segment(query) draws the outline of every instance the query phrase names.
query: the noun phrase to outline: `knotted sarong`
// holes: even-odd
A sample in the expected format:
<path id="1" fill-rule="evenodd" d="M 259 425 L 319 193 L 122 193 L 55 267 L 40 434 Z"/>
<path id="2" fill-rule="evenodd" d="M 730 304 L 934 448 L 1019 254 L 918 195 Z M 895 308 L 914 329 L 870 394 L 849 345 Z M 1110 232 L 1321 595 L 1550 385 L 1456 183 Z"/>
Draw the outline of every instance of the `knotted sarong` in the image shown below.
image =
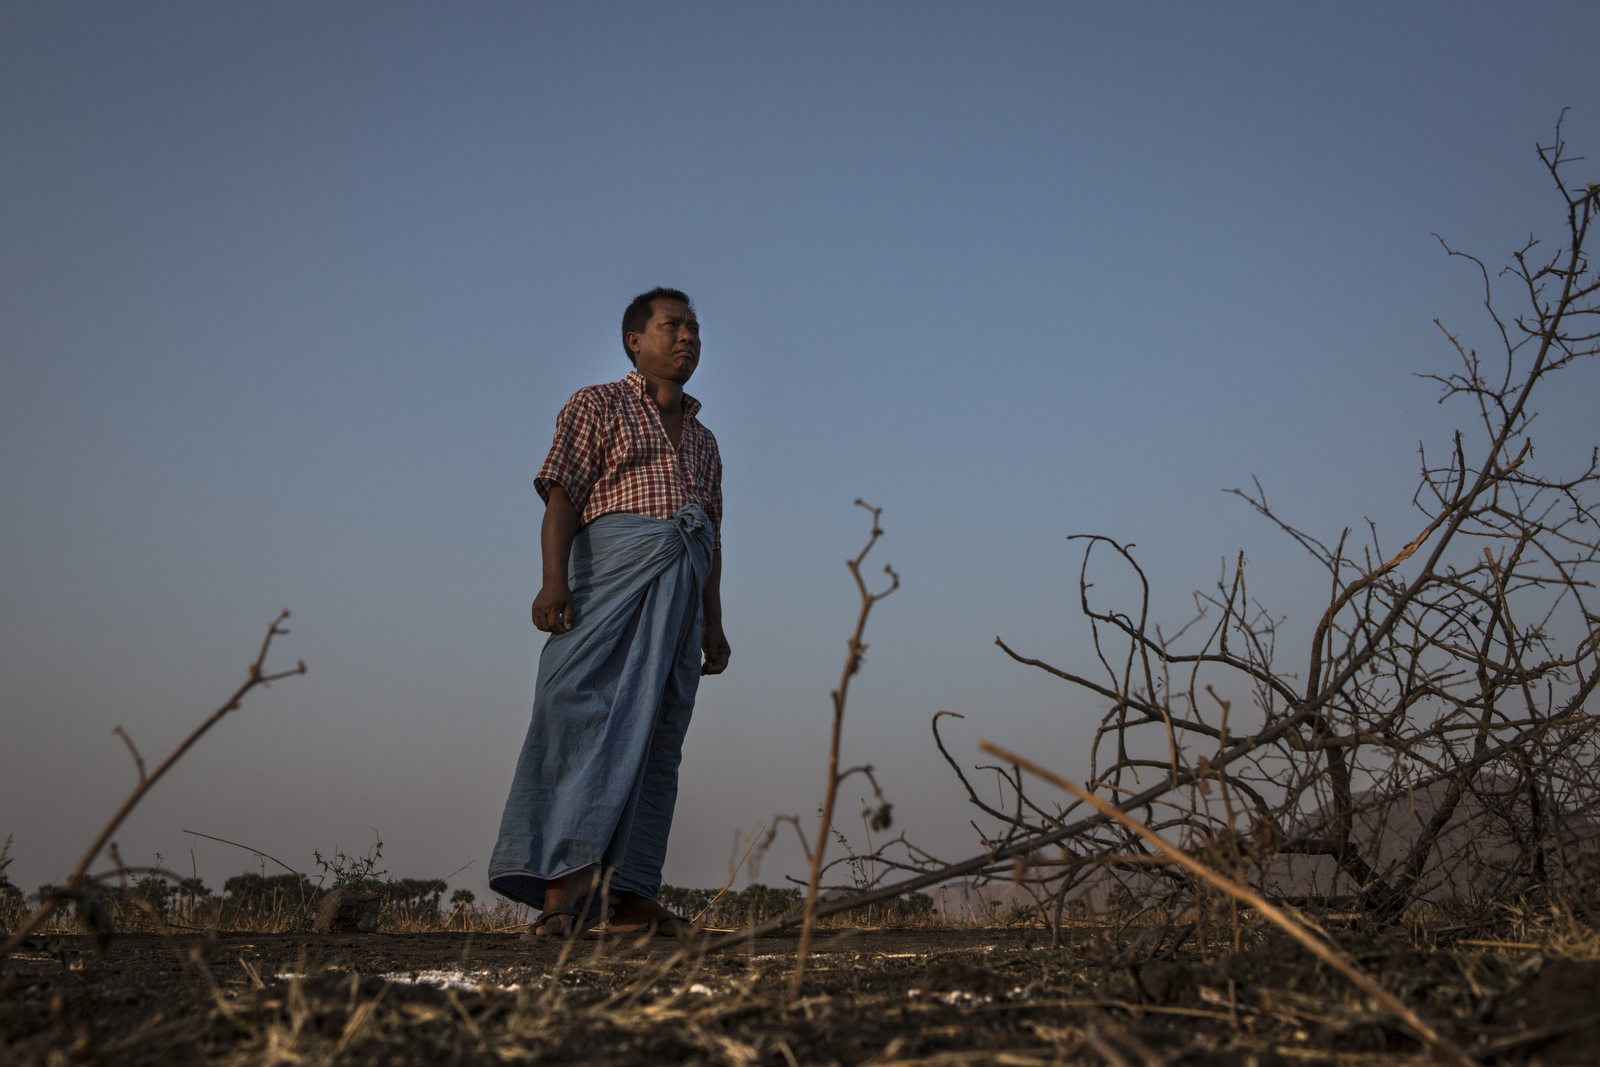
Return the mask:
<path id="1" fill-rule="evenodd" d="M 541 653 L 532 718 L 517 765 L 489 870 L 491 889 L 500 894 L 542 909 L 546 882 L 584 868 L 614 869 L 610 887 L 656 899 L 675 803 L 681 750 L 700 676 L 701 596 L 710 568 L 713 541 L 709 519 L 692 503 L 667 520 L 626 513 L 605 514 L 576 532 L 568 575 L 577 621 L 572 631 L 550 635 Z"/>

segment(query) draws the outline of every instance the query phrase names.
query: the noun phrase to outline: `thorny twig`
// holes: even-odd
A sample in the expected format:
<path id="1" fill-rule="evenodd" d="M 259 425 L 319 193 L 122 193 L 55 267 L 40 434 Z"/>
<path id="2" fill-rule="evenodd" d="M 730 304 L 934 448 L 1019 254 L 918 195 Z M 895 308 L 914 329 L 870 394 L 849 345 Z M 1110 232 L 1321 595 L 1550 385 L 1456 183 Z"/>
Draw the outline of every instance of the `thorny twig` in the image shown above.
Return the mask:
<path id="1" fill-rule="evenodd" d="M 854 503 L 872 514 L 872 526 L 868 542 L 858 555 L 846 563 L 858 589 L 861 602 L 855 629 L 847 643 L 847 658 L 839 686 L 832 694 L 833 716 L 825 792 L 815 845 L 810 851 L 810 872 L 800 936 L 789 992 L 791 999 L 799 996 L 804 974 L 805 963 L 815 919 L 824 857 L 828 838 L 833 826 L 833 816 L 839 786 L 850 774 L 863 769 L 855 768 L 840 774 L 839 759 L 843 717 L 851 678 L 859 671 L 866 646 L 862 638 L 872 606 L 898 589 L 899 576 L 888 564 L 883 569 L 890 579 L 889 587 L 875 593 L 870 591 L 861 573 L 861 566 L 883 532 L 879 524 L 881 509 L 873 507 L 858 499 Z M 882 807 L 882 827 L 888 826 L 888 804 Z M 870 776 L 870 767 L 864 770 Z"/>
<path id="2" fill-rule="evenodd" d="M 118 828 L 143 797 L 198 740 L 228 713 L 239 708 L 244 697 L 253 689 L 287 677 L 306 673 L 306 664 L 300 660 L 294 669 L 271 674 L 264 673 L 264 663 L 274 637 L 289 634 L 281 625 L 290 613 L 285 609 L 269 626 L 255 661 L 249 666 L 247 679 L 227 700 L 202 723 L 148 776 L 141 775 L 139 783 L 84 853 L 59 892 L 41 903 L 40 907 L 0 948 L 0 958 L 7 956 L 19 946 L 66 901 L 80 895 L 87 881 L 87 870 Z"/>

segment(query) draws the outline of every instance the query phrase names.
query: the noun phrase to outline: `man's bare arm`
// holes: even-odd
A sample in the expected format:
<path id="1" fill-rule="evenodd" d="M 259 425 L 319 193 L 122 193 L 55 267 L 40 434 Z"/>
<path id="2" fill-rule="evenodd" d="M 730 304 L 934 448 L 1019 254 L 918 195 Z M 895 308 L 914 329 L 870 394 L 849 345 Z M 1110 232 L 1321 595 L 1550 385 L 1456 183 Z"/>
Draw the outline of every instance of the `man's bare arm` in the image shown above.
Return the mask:
<path id="1" fill-rule="evenodd" d="M 568 584 L 568 568 L 572 543 L 578 526 L 579 515 L 564 486 L 554 485 L 550 487 L 545 514 L 541 526 L 541 544 L 543 585 L 532 606 L 532 622 L 539 630 L 554 633 L 569 632 L 576 623 L 574 602 Z"/>
<path id="2" fill-rule="evenodd" d="M 702 667 L 702 675 L 720 674 L 726 669 L 731 655 L 731 650 L 723 630 L 720 591 L 721 556 L 720 550 L 714 550 L 709 574 L 703 590 L 703 603 L 704 609 L 702 643 L 705 661 Z"/>

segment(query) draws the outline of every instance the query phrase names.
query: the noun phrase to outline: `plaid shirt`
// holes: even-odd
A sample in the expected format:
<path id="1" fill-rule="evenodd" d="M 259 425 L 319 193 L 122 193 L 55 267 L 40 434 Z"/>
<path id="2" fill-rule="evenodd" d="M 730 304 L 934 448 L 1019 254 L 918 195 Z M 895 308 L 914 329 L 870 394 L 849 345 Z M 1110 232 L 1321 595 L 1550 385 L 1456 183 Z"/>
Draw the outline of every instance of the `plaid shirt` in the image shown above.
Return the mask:
<path id="1" fill-rule="evenodd" d="M 567 491 L 579 513 L 582 525 L 610 512 L 626 512 L 668 520 L 690 502 L 700 505 L 712 523 L 715 547 L 720 549 L 722 463 L 714 436 L 695 418 L 702 405 L 686 393 L 682 397 L 684 416 L 680 447 L 674 449 L 663 427 L 656 404 L 646 390 L 647 380 L 636 369 L 620 381 L 581 388 L 560 411 L 551 449 L 536 478 L 535 489 L 547 503 L 551 486 L 560 485 Z"/>

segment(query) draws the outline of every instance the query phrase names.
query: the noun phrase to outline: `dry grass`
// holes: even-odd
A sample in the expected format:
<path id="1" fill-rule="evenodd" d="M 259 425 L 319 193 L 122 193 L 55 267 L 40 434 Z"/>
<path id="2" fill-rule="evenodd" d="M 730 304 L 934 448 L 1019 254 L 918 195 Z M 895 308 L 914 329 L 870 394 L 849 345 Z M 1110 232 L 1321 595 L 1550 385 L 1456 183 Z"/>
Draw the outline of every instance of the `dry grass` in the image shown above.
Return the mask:
<path id="1" fill-rule="evenodd" d="M 226 900 L 183 901 L 158 912 L 143 903 L 118 896 L 107 896 L 102 907 L 113 931 L 120 933 L 240 933 L 291 934 L 311 931 L 316 906 L 278 895 L 262 907 Z M 491 904 L 474 904 L 436 909 L 386 906 L 381 913 L 379 932 L 393 934 L 444 933 L 520 933 L 532 928 L 538 912 L 524 905 L 504 900 Z M 868 928 L 924 929 L 949 925 L 964 928 L 982 924 L 961 923 L 945 924 L 928 907 L 910 907 L 898 900 L 819 920 L 818 927 L 825 930 Z M 738 894 L 730 894 L 732 901 L 720 904 L 702 916 L 701 923 L 711 929 L 730 929 L 765 920 L 790 909 L 750 909 Z M 52 914 L 34 931 L 35 937 L 84 934 L 84 926 L 74 911 L 65 908 Z M 0 932 L 19 930 L 33 911 L 19 896 L 0 899 Z M 673 893 L 662 894 L 669 906 L 678 906 Z M 695 897 L 710 896 L 706 891 L 693 891 Z M 695 907 L 687 913 L 695 916 L 701 910 Z"/>
<path id="2" fill-rule="evenodd" d="M 851 1064 L 1231 1064 L 1309 1062 L 1386 1065 L 1428 1062 L 1392 1019 L 1250 914 L 1243 920 L 1239 953 L 1172 944 L 1172 928 L 1197 918 L 1192 912 L 1129 911 L 1067 921 L 1065 951 L 1042 950 L 1044 929 L 818 935 L 801 998 L 786 997 L 795 940 L 767 941 L 745 953 L 682 952 L 670 942 L 577 940 L 561 948 L 503 935 L 373 935 L 353 940 L 175 938 L 189 974 L 181 980 L 161 939 L 129 937 L 101 961 L 83 938 L 57 953 L 25 952 L 0 973 L 0 1004 L 34 1005 L 36 1029 L 11 1034 L 0 1061 L 19 1065 L 220 1063 L 248 1067 L 282 1064 L 699 1063 L 736 1067 Z M 1548 1010 L 1523 1027 L 1506 1020 L 1546 975 L 1600 976 L 1600 941 L 1585 921 L 1527 903 L 1417 908 L 1399 939 L 1363 915 L 1305 914 L 1329 939 L 1380 976 L 1384 986 L 1486 1064 L 1586 1062 L 1558 1052 L 1584 1027 L 1580 1011 L 1550 1023 Z M 142 961 L 147 976 L 164 966 L 167 1010 L 117 1009 Z M 453 989 L 414 981 L 430 943 L 433 959 L 470 979 Z M 410 947 L 409 963 L 383 955 Z"/>

